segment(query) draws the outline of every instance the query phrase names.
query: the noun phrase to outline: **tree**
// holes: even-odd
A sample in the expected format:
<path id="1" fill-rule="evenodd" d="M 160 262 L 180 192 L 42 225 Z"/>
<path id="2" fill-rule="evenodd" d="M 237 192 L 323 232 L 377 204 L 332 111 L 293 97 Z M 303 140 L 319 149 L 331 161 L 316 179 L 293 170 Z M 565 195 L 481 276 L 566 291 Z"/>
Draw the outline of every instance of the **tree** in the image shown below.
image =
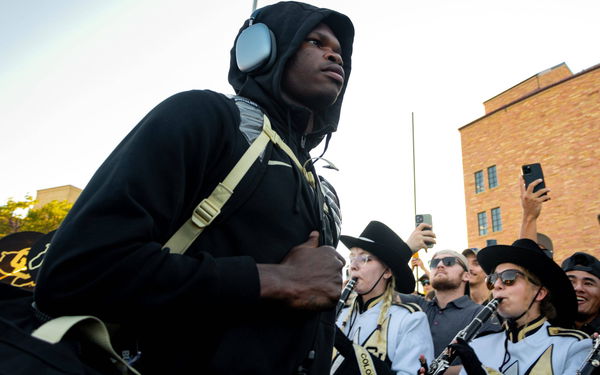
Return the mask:
<path id="1" fill-rule="evenodd" d="M 24 231 L 35 231 L 45 233 L 57 229 L 60 224 L 68 212 L 71 208 L 73 204 L 67 201 L 58 201 L 54 200 L 40 208 L 36 209 L 33 208 L 36 202 L 31 196 L 26 196 L 24 201 L 16 201 L 11 198 L 9 198 L 6 204 L 0 207 L 0 237 L 13 233 Z"/>
<path id="2" fill-rule="evenodd" d="M 0 236 L 3 236 L 20 231 L 23 224 L 24 219 L 26 215 L 24 213 L 34 205 L 35 201 L 31 196 L 27 195 L 24 201 L 16 201 L 11 198 L 9 198 L 6 204 L 0 207 Z"/>
<path id="3" fill-rule="evenodd" d="M 24 220 L 21 230 L 24 231 L 36 231 L 38 232 L 47 233 L 58 228 L 61 223 L 74 204 L 66 200 L 60 201 L 54 200 L 37 209 L 30 209 L 27 216 Z"/>

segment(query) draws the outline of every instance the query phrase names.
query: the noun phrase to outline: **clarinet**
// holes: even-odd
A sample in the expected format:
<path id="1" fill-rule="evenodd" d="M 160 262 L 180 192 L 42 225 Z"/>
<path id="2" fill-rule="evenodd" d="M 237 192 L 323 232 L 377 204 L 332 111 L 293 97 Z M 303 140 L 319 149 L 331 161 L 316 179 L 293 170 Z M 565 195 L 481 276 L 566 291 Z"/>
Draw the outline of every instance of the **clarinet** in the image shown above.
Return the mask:
<path id="1" fill-rule="evenodd" d="M 354 279 L 349 280 L 342 292 L 339 300 L 336 307 L 336 321 L 339 316 L 350 294 L 354 288 L 357 280 L 356 278 L 352 278 Z"/>
<path id="2" fill-rule="evenodd" d="M 499 299 L 492 299 L 478 314 L 466 327 L 457 333 L 451 343 L 460 338 L 467 342 L 471 341 L 477 333 L 485 321 L 489 319 L 496 310 L 501 300 Z M 439 375 L 445 372 L 456 357 L 456 354 L 451 351 L 449 347 L 446 347 L 442 352 L 431 364 L 426 375 Z"/>
<path id="3" fill-rule="evenodd" d="M 593 339 L 594 341 L 592 349 L 583 363 L 581 367 L 577 370 L 576 375 L 591 375 L 600 365 L 600 337 L 597 336 Z"/>

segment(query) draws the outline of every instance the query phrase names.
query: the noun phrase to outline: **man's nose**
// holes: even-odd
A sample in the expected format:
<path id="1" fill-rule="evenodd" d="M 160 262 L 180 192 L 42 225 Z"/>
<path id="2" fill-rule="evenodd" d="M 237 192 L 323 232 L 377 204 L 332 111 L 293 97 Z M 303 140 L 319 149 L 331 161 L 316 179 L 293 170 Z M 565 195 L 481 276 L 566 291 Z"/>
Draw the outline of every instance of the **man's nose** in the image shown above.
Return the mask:
<path id="1" fill-rule="evenodd" d="M 343 60 L 340 54 L 335 52 L 331 50 L 330 50 L 326 52 L 325 58 L 330 61 L 342 66 L 343 66 Z"/>

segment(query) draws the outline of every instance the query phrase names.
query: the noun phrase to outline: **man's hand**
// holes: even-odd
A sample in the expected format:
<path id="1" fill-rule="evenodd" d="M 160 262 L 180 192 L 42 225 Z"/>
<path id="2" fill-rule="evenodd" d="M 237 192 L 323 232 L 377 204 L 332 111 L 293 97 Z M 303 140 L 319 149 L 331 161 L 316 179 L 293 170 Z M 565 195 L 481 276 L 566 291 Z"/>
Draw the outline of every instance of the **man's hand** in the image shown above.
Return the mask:
<path id="1" fill-rule="evenodd" d="M 425 266 L 421 258 L 417 257 L 412 257 L 411 260 L 411 268 L 418 267 L 425 272 L 424 273 L 428 276 L 430 276 L 430 272 L 429 271 Z"/>
<path id="2" fill-rule="evenodd" d="M 417 267 L 421 268 L 421 269 L 425 270 L 424 265 L 421 259 L 417 257 L 412 257 L 410 263 L 411 261 L 411 266 L 412 268 Z"/>
<path id="3" fill-rule="evenodd" d="M 522 176 L 520 176 L 521 205 L 523 210 L 523 217 L 526 218 L 536 220 L 540 215 L 542 207 L 542 203 L 551 199 L 549 195 L 550 189 L 546 188 L 541 189 L 534 193 L 533 190 L 536 186 L 542 182 L 542 179 L 534 180 L 526 189 L 524 180 Z"/>
<path id="4" fill-rule="evenodd" d="M 332 246 L 318 246 L 319 232 L 313 231 L 306 242 L 292 248 L 280 264 L 261 264 L 257 265 L 259 272 L 261 287 L 261 297 L 280 300 L 292 308 L 312 310 L 324 310 L 334 307 L 340 296 L 342 287 L 342 275 L 341 271 L 345 263 L 344 258 L 336 252 Z"/>
<path id="5" fill-rule="evenodd" d="M 541 189 L 534 193 L 533 190 L 542 180 L 540 179 L 533 181 L 526 189 L 524 180 L 522 176 L 520 176 L 520 186 L 521 204 L 523 213 L 521 226 L 521 230 L 519 238 L 527 238 L 537 242 L 537 220 L 541 213 L 542 204 L 550 199 L 549 193 L 551 189 L 545 188 Z"/>
<path id="6" fill-rule="evenodd" d="M 427 244 L 431 243 L 435 244 L 436 242 L 434 232 L 430 229 L 432 228 L 429 224 L 421 223 L 415 229 L 410 236 L 406 242 L 409 247 L 413 253 L 421 249 L 427 248 Z"/>

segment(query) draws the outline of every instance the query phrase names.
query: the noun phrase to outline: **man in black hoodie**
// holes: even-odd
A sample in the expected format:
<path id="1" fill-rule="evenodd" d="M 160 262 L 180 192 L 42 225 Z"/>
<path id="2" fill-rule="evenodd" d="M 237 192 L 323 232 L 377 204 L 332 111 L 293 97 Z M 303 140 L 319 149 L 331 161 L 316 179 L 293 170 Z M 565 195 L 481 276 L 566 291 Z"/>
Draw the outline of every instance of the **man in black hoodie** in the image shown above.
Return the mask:
<path id="1" fill-rule="evenodd" d="M 310 184 L 287 153 L 269 144 L 260 159 L 254 163 L 221 213 L 181 256 L 162 249 L 165 243 L 192 214 L 195 206 L 221 182 L 249 146 L 240 129 L 240 111 L 233 99 L 211 91 L 190 91 L 174 95 L 150 111 L 99 168 L 54 237 L 38 279 L 35 295 L 37 307 L 51 316 L 89 314 L 134 330 L 143 355 L 136 366 L 144 373 L 169 374 L 205 373 L 222 374 L 327 374 L 332 356 L 334 318 L 332 308 L 340 294 L 343 259 L 334 251 L 340 232 L 331 209 L 324 209 L 325 198 L 319 180 Z M 351 21 L 341 13 L 296 2 L 284 2 L 263 8 L 254 14 L 252 22 L 265 24 L 274 33 L 276 55 L 273 64 L 251 72 L 242 72 L 236 63 L 236 48 L 232 48 L 229 80 L 237 95 L 253 101 L 270 120 L 271 125 L 306 169 L 315 174 L 309 151 L 336 130 L 350 70 L 354 30 Z M 250 25 L 248 20 L 239 33 Z"/>

